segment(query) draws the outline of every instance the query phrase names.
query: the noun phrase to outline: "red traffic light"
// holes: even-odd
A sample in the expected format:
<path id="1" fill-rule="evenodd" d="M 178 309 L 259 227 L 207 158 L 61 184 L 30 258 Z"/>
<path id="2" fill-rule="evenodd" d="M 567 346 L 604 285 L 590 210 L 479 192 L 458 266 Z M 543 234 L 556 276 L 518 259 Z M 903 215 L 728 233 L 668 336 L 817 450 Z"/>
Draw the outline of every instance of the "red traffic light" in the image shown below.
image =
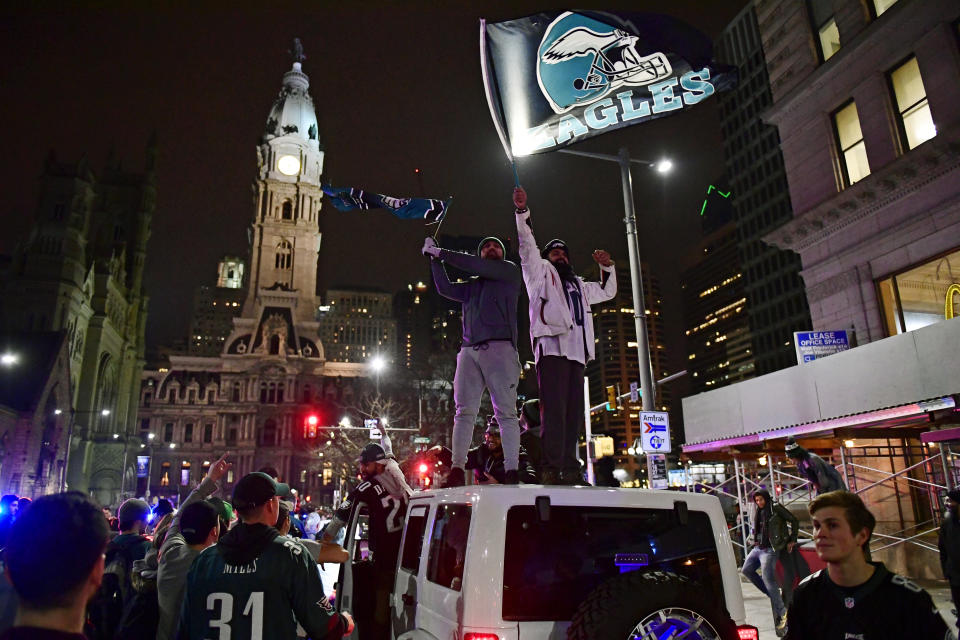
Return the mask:
<path id="1" fill-rule="evenodd" d="M 319 415 L 312 413 L 305 416 L 303 426 L 304 438 L 314 438 L 318 437 L 318 428 L 320 421 Z"/>
<path id="2" fill-rule="evenodd" d="M 429 470 L 429 466 L 425 463 L 424 464 L 423 462 L 419 464 L 418 469 L 421 475 L 422 475 L 426 474 Z"/>

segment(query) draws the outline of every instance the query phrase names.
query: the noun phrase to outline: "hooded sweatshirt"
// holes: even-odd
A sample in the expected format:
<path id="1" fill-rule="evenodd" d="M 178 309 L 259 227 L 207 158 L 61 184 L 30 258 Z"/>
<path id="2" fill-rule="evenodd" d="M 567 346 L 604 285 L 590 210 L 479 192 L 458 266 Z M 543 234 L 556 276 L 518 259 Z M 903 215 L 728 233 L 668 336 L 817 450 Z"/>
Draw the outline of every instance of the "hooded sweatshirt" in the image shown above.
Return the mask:
<path id="1" fill-rule="evenodd" d="M 316 566 L 305 547 L 297 541 L 279 534 L 275 528 L 262 524 L 241 523 L 233 528 L 215 545 L 206 549 L 198 555 L 189 572 L 177 638 L 200 640 L 208 637 L 211 627 L 230 626 L 231 637 L 244 638 L 258 637 L 262 640 L 289 640 L 296 637 L 298 621 L 311 638 L 340 638 L 346 630 L 347 621 L 336 613 L 326 597 Z"/>
<path id="2" fill-rule="evenodd" d="M 492 340 L 509 340 L 517 349 L 517 308 L 522 282 L 521 270 L 515 263 L 504 260 L 494 260 L 443 249 L 440 253 L 440 260 L 431 260 L 431 267 L 437 291 L 446 298 L 462 303 L 462 323 L 463 347 L 472 346 Z M 451 283 L 441 261 L 475 276 L 465 283 Z"/>

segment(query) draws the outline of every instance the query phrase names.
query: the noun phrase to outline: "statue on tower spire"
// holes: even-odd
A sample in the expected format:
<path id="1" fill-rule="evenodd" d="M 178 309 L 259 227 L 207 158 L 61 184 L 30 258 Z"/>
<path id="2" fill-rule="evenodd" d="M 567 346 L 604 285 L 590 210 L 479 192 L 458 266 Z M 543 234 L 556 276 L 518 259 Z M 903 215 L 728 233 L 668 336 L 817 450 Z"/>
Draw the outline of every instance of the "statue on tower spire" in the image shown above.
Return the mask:
<path id="1" fill-rule="evenodd" d="M 294 58 L 294 62 L 302 63 L 306 58 L 304 53 L 302 44 L 299 38 L 295 36 L 294 41 L 293 48 L 290 52 Z"/>

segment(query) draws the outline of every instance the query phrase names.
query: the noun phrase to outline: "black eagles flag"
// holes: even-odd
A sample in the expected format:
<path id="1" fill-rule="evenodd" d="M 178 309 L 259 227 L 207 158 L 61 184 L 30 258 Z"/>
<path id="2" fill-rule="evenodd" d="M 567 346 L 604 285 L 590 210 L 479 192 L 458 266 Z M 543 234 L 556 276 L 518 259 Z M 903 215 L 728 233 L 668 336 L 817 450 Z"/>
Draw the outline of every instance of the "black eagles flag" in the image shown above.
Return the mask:
<path id="1" fill-rule="evenodd" d="M 546 12 L 500 23 L 481 22 L 481 63 L 490 110 L 508 157 L 551 151 L 600 134 L 678 112 L 736 84 L 736 69 L 716 65 L 712 59 L 712 43 L 705 35 L 683 22 L 665 15 L 599 11 Z"/>

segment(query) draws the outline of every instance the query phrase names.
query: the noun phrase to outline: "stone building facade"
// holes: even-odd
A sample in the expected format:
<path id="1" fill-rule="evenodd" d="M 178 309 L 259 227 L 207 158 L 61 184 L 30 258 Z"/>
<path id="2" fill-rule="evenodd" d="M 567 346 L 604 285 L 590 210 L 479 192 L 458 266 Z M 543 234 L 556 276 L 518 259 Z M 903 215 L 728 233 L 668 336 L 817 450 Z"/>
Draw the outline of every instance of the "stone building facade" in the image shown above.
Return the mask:
<path id="1" fill-rule="evenodd" d="M 72 163 L 60 162 L 51 154 L 44 165 L 35 222 L 30 232 L 16 247 L 0 296 L 0 322 L 5 331 L 64 331 L 67 337 L 72 405 L 73 422 L 68 487 L 87 492 L 104 504 L 115 504 L 124 485 L 133 481 L 134 472 L 129 460 L 124 474 L 125 453 L 136 430 L 135 416 L 144 356 L 144 335 L 147 307 L 142 281 L 147 247 L 156 200 L 156 139 L 148 144 L 144 173 L 132 173 L 121 169 L 119 161 L 111 158 L 101 172 L 95 174 L 85 159 Z"/>
<path id="2" fill-rule="evenodd" d="M 227 487 L 247 473 L 270 465 L 285 479 L 307 494 L 322 492 L 323 468 L 317 452 L 326 439 L 324 426 L 336 425 L 340 408 L 351 403 L 366 390 L 363 365 L 331 362 L 326 356 L 316 317 L 320 302 L 316 289 L 320 242 L 321 182 L 324 154 L 320 146 L 316 114 L 299 58 L 284 76 L 281 91 L 272 108 L 256 154 L 255 205 L 251 231 L 251 254 L 241 310 L 217 357 L 170 356 L 168 366 L 144 372 L 140 389 L 137 493 L 183 498 L 217 457 L 227 451 L 234 466 L 227 479 Z M 307 416 L 316 415 L 319 423 L 310 431 Z"/>
<path id="3" fill-rule="evenodd" d="M 799 253 L 814 330 L 853 329 L 860 345 L 944 319 L 949 286 L 960 282 L 960 59 L 957 22 L 960 6 L 946 0 L 838 1 L 823 9 L 814 23 L 802 2 L 766 0 L 756 3 L 775 102 L 764 117 L 779 128 L 793 207 L 793 219 L 766 236 L 766 242 Z"/>

